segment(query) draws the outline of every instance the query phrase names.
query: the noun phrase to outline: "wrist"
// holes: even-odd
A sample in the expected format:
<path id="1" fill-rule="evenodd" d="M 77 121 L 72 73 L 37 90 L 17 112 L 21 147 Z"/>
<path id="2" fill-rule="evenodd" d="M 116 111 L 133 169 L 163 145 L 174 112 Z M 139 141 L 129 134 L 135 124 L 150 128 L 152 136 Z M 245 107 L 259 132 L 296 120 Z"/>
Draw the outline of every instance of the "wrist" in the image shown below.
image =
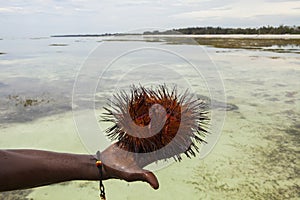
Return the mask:
<path id="1" fill-rule="evenodd" d="M 100 180 L 100 175 L 99 170 L 97 167 L 96 162 L 97 160 L 95 156 L 89 155 L 78 155 L 77 157 L 76 155 L 77 162 L 75 172 L 76 172 L 76 176 L 75 179 L 80 180 Z M 104 178 L 105 174 L 104 166 L 102 168 L 102 172 Z"/>

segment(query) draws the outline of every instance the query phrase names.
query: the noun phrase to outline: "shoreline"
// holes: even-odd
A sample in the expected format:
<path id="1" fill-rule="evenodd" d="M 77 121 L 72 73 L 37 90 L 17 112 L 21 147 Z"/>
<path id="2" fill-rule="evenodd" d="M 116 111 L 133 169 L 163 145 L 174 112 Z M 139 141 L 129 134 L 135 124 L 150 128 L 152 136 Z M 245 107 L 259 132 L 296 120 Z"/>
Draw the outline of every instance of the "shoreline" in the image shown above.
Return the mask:
<path id="1" fill-rule="evenodd" d="M 300 34 L 293 34 L 275 35 L 267 34 L 269 35 L 257 34 L 250 35 L 242 34 L 223 34 L 225 35 L 219 34 L 212 34 L 194 35 L 189 35 L 184 34 L 180 35 L 141 35 L 146 38 L 149 37 L 168 37 L 193 38 L 223 38 L 250 39 L 300 39 Z"/>

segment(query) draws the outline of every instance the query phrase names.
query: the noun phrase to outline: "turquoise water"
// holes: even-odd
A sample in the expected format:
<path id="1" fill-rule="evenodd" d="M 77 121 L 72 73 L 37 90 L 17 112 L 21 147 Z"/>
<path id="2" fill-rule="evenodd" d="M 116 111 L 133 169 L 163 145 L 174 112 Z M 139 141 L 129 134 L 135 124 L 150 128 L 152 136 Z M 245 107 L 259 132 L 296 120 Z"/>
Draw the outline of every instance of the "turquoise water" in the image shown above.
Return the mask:
<path id="1" fill-rule="evenodd" d="M 180 163 L 173 163 L 156 171 L 161 187 L 156 192 L 144 183 L 128 183 L 117 180 L 106 181 L 107 195 L 108 199 L 145 199 L 297 199 L 299 195 L 299 180 L 300 86 L 300 56 L 296 53 L 279 53 L 268 51 L 221 49 L 206 47 L 199 49 L 191 45 L 167 45 L 163 43 L 153 43 L 138 41 L 125 41 L 99 42 L 104 38 L 38 38 L 4 39 L 0 41 L 0 52 L 5 52 L 0 57 L 0 139 L 1 148 L 34 148 L 77 153 L 87 153 L 104 144 L 94 143 L 77 132 L 72 111 L 79 114 L 74 117 L 79 116 L 89 110 L 89 96 L 78 96 L 72 105 L 73 86 L 79 70 L 88 66 L 94 66 L 100 70 L 93 74 L 90 70 L 80 71 L 78 80 L 83 81 L 76 90 L 86 95 L 91 82 L 84 80 L 95 80 L 101 72 L 102 78 L 96 85 L 94 92 L 96 101 L 95 114 L 97 118 L 101 113 L 101 106 L 117 87 L 124 88 L 133 83 L 141 82 L 146 85 L 156 84 L 161 81 L 176 84 L 183 88 L 190 87 L 194 93 L 216 98 L 219 102 L 235 105 L 236 109 L 224 111 L 220 104 L 212 104 L 212 123 L 212 144 L 218 136 L 218 130 L 222 129 L 220 137 L 214 149 L 210 152 L 210 148 L 203 149 L 204 153 L 201 158 L 185 159 Z M 59 184 L 28 190 L 22 195 L 36 200 L 53 199 L 96 199 L 98 194 L 96 182 L 76 181 L 64 184 Z M 114 48 L 136 49 L 141 47 L 146 48 L 156 48 L 139 50 L 115 60 L 105 72 L 100 66 L 115 52 Z M 159 49 L 165 49 L 185 55 L 191 62 L 198 63 L 201 68 L 200 75 L 188 64 L 173 54 L 163 52 Z M 16 199 L 20 192 L 2 193 L 1 199 Z M 220 77 L 224 87 L 217 84 Z M 223 124 L 223 114 L 227 117 Z M 172 63 L 173 69 L 167 66 Z M 95 48 L 100 44 L 103 48 Z M 224 93 L 226 99 L 222 99 Z"/>

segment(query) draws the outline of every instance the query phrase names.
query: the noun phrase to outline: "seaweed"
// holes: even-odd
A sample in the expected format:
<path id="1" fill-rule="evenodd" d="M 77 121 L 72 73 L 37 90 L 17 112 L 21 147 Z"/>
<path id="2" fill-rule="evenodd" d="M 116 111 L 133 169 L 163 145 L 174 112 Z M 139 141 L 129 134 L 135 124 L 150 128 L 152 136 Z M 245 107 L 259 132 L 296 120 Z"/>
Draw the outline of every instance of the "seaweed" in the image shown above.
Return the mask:
<path id="1" fill-rule="evenodd" d="M 51 46 L 68 46 L 68 44 L 62 44 L 64 43 L 58 44 L 59 43 L 55 43 L 53 44 L 48 45 Z"/>
<path id="2" fill-rule="evenodd" d="M 31 189 L 28 189 L 24 190 L 19 190 L 3 192 L 0 193 L 0 199 L 11 200 L 34 200 L 31 198 L 27 198 L 27 197 L 32 191 Z"/>
<path id="3" fill-rule="evenodd" d="M 5 123 L 25 122 L 32 121 L 38 118 L 54 114 L 58 114 L 67 111 L 71 110 L 72 108 L 69 102 L 69 97 L 55 96 L 53 95 L 49 96 L 44 94 L 37 96 L 26 96 L 18 94 L 12 94 L 4 98 L 0 98 L 1 107 L 0 118 L 0 124 Z"/>
<path id="4" fill-rule="evenodd" d="M 211 46 L 219 48 L 224 48 L 245 49 L 261 49 L 264 47 L 270 47 L 275 46 L 275 45 L 279 47 L 291 46 L 300 47 L 300 39 L 270 39 L 262 38 L 264 39 L 246 38 L 201 38 L 200 37 L 195 39 L 200 45 L 204 45 Z M 274 49 L 266 49 L 269 50 L 276 50 Z M 281 50 L 280 48 L 278 49 Z"/>
<path id="5" fill-rule="evenodd" d="M 9 95 L 8 98 L 10 101 L 14 101 L 15 102 L 15 106 L 17 106 L 21 105 L 25 107 L 34 106 L 38 105 L 42 103 L 49 103 L 50 101 L 51 100 L 47 100 L 42 98 L 31 98 L 21 97 L 18 95 Z"/>
<path id="6" fill-rule="evenodd" d="M 249 121 L 239 127 L 239 120 L 233 118 L 232 123 L 237 123 L 234 126 L 236 130 L 229 129 L 224 131 L 223 136 L 228 138 L 219 143 L 222 149 L 212 154 L 212 157 L 202 160 L 193 170 L 190 178 L 186 178 L 185 183 L 190 187 L 194 188 L 196 195 L 201 199 L 229 199 L 233 197 L 236 199 L 298 199 L 300 186 L 299 182 L 300 170 L 299 164 L 300 122 L 296 121 L 288 125 L 283 125 L 281 120 L 271 126 L 264 122 L 258 123 L 252 123 L 255 121 Z M 300 115 L 294 110 L 287 110 L 279 114 L 284 117 L 291 114 L 296 116 Z"/>

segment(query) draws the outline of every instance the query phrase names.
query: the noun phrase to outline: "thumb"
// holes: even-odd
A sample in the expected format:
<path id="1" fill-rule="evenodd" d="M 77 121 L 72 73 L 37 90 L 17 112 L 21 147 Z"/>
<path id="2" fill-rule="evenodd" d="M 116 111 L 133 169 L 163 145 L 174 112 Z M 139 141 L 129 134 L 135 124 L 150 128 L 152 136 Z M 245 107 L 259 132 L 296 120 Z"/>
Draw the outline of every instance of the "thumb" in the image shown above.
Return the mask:
<path id="1" fill-rule="evenodd" d="M 135 173 L 130 173 L 128 177 L 125 178 L 125 180 L 130 181 L 143 181 L 149 183 L 153 189 L 158 189 L 159 185 L 157 177 L 151 172 L 143 169 L 139 169 L 138 171 L 137 169 Z"/>
<path id="2" fill-rule="evenodd" d="M 153 174 L 155 173 L 145 170 L 143 170 L 141 179 L 146 182 L 150 184 L 152 188 L 156 190 L 157 189 L 159 188 L 159 185 L 157 177 Z"/>

